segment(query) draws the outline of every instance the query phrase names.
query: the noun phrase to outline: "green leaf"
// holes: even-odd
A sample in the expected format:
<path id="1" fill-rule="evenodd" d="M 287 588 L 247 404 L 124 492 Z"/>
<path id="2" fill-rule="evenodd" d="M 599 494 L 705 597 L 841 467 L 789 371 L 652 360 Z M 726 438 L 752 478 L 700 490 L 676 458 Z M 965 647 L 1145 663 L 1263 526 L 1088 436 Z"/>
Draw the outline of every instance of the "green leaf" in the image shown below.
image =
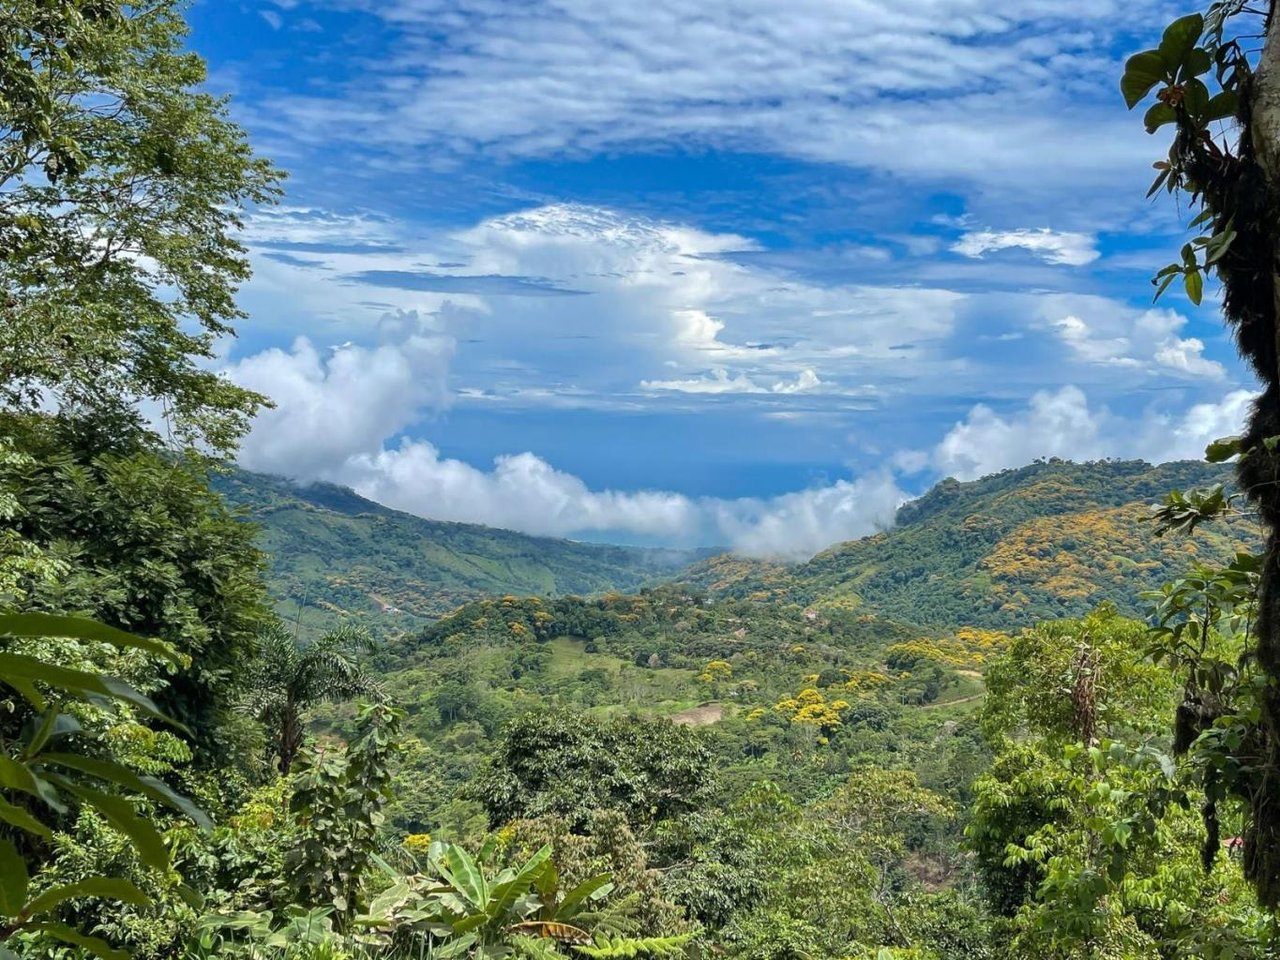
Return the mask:
<path id="1" fill-rule="evenodd" d="M 1203 274 L 1197 269 L 1195 270 L 1188 270 L 1184 275 L 1184 287 L 1187 295 L 1194 305 L 1198 306 L 1202 303 L 1203 289 Z"/>
<path id="2" fill-rule="evenodd" d="M 1192 78 L 1184 86 L 1184 95 L 1183 104 L 1188 114 L 1203 123 L 1210 101 L 1210 96 L 1207 88 L 1201 80 Z"/>
<path id="3" fill-rule="evenodd" d="M 28 758 L 39 752 L 51 737 L 60 712 L 55 706 L 45 711 L 28 741 L 24 752 Z"/>
<path id="4" fill-rule="evenodd" d="M 38 820 L 25 809 L 0 797 L 0 820 L 20 829 L 47 839 L 52 838 L 52 831 Z"/>
<path id="5" fill-rule="evenodd" d="M 164 715 L 150 699 L 122 681 L 114 678 L 58 666 L 33 657 L 0 651 L 0 681 L 18 689 L 15 680 L 22 683 L 40 682 L 80 699 L 108 698 L 127 703 L 148 715 L 178 727 L 182 726 Z"/>
<path id="6" fill-rule="evenodd" d="M 613 888 L 610 874 L 605 873 L 595 876 L 583 882 L 567 893 L 557 907 L 556 916 L 565 919 L 571 918 L 577 911 L 580 905 L 589 900 L 596 899 L 607 895 Z"/>
<path id="7" fill-rule="evenodd" d="M 199 911 L 204 909 L 205 905 L 205 899 L 199 892 L 182 882 L 175 887 L 175 891 L 178 895 L 180 899 L 193 909 Z"/>
<path id="8" fill-rule="evenodd" d="M 459 894 L 477 910 L 484 912 L 488 898 L 488 889 L 486 881 L 476 863 L 462 847 L 452 844 L 444 845 L 442 853 L 435 863 L 442 876 L 453 886 L 455 892 Z"/>
<path id="9" fill-rule="evenodd" d="M 1171 170 L 1167 166 L 1162 168 L 1153 182 L 1147 191 L 1146 198 L 1149 199 L 1156 194 L 1165 183 L 1170 176 Z"/>
<path id="10" fill-rule="evenodd" d="M 169 856 L 161 835 L 150 822 L 139 816 L 134 806 L 126 799 L 87 788 L 57 776 L 58 785 L 77 796 L 96 810 L 112 826 L 130 839 L 143 862 L 154 869 L 165 872 L 169 866 Z"/>
<path id="11" fill-rule="evenodd" d="M 1126 61 L 1120 87 L 1128 108 L 1131 109 L 1144 99 L 1155 85 L 1170 78 L 1172 72 L 1167 70 L 1163 59 L 1158 51 L 1150 50 L 1133 55 Z"/>
<path id="12" fill-rule="evenodd" d="M 210 829 L 212 824 L 207 815 L 189 799 L 173 790 L 161 781 L 150 776 L 140 775 L 117 763 L 68 753 L 47 753 L 40 758 L 41 763 L 55 765 L 80 771 L 149 797 L 170 807 L 187 816 L 203 829 Z"/>
<path id="13" fill-rule="evenodd" d="M 0 838 L 0 916 L 15 918 L 20 916 L 23 907 L 26 902 L 29 879 L 27 864 L 13 843 L 6 839 Z"/>
<path id="14" fill-rule="evenodd" d="M 1238 110 L 1239 101 L 1238 94 L 1234 91 L 1221 91 L 1208 101 L 1203 119 L 1206 123 L 1221 120 L 1235 116 Z"/>
<path id="15" fill-rule="evenodd" d="M 1177 117 L 1176 111 L 1166 103 L 1158 102 L 1151 106 L 1144 116 L 1143 121 L 1147 133 L 1154 133 L 1162 126 L 1176 121 Z M 1161 183 L 1163 178 L 1157 178 L 1157 184 Z M 1168 176 L 1168 172 L 1164 171 L 1164 176 Z"/>
<path id="16" fill-rule="evenodd" d="M 1213 59 L 1209 52 L 1203 48 L 1197 47 L 1191 51 L 1183 65 L 1183 69 L 1179 71 L 1178 79 L 1184 82 L 1189 79 L 1207 73 L 1212 67 Z"/>
<path id="17" fill-rule="evenodd" d="M 1216 439 L 1205 448 L 1205 459 L 1210 463 L 1222 463 L 1237 455 L 1241 452 L 1242 437 L 1238 436 L 1230 436 Z"/>
<path id="18" fill-rule="evenodd" d="M 1165 30 L 1157 51 L 1163 65 L 1171 76 L 1191 62 L 1191 54 L 1204 31 L 1204 17 L 1197 13 L 1182 17 L 1170 24 Z"/>
<path id="19" fill-rule="evenodd" d="M 26 927 L 26 929 L 40 931 L 57 940 L 80 947 L 103 960 L 132 960 L 126 951 L 114 949 L 102 939 L 84 934 L 63 923 L 48 921 Z"/>
<path id="20" fill-rule="evenodd" d="M 159 641 L 143 638 L 87 618 L 34 613 L 0 615 L 0 635 L 30 638 L 63 637 L 92 642 L 102 642 L 121 648 L 139 649 L 167 659 L 179 666 L 185 666 L 184 658 L 169 645 Z"/>
<path id="21" fill-rule="evenodd" d="M 527 861 L 511 879 L 495 885 L 484 909 L 487 915 L 491 918 L 503 916 L 510 910 L 518 898 L 528 891 L 550 858 L 552 851 L 551 844 L 545 844 Z"/>
<path id="22" fill-rule="evenodd" d="M 72 899 L 93 897 L 144 906 L 150 905 L 151 899 L 132 883 L 124 879 L 102 876 L 92 876 L 79 881 L 51 888 L 30 901 L 22 910 L 24 917 L 33 917 L 47 913 L 60 904 Z"/>

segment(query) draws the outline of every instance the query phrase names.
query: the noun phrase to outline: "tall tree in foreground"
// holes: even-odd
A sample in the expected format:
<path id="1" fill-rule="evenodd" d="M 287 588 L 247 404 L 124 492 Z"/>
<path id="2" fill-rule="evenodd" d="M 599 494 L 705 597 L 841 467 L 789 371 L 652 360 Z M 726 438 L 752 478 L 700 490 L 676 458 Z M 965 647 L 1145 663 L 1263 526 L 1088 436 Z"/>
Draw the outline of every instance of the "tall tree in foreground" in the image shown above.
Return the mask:
<path id="1" fill-rule="evenodd" d="M 202 59 L 181 49 L 187 30 L 178 0 L 130 3 L 125 0 L 8 0 L 0 6 L 0 408 L 28 411 L 57 406 L 111 423 L 115 432 L 144 426 L 136 406 L 146 404 L 151 422 L 162 420 L 176 442 L 229 453 L 265 398 L 230 383 L 204 365 L 241 313 L 233 302 L 236 288 L 250 273 L 244 249 L 236 237 L 246 207 L 275 200 L 281 174 L 251 151 L 242 130 L 229 120 L 225 102 L 197 90 L 206 77 Z"/>
<path id="2" fill-rule="evenodd" d="M 1173 140 L 1166 160 L 1159 161 L 1150 194 L 1182 192 L 1199 209 L 1190 226 L 1198 234 L 1182 248 L 1179 260 L 1156 274 L 1157 296 L 1180 278 L 1191 301 L 1200 303 L 1206 275 L 1215 275 L 1222 284 L 1224 314 L 1243 356 L 1249 361 L 1265 388 L 1254 407 L 1242 438 L 1210 447 L 1210 457 L 1224 459 L 1239 452 L 1239 480 L 1266 527 L 1267 545 L 1261 574 L 1254 654 L 1268 684 L 1258 698 L 1258 713 L 1239 748 L 1240 759 L 1228 787 L 1248 808 L 1245 867 L 1264 905 L 1280 907 L 1280 24 L 1274 0 L 1218 0 L 1203 14 L 1186 15 L 1168 26 L 1157 48 L 1133 55 L 1127 62 L 1120 88 L 1130 109 L 1156 95 L 1143 120 L 1150 133 L 1172 126 Z M 1194 736 L 1214 723 L 1214 709 L 1192 687 L 1187 688 L 1199 729 L 1179 733 Z"/>

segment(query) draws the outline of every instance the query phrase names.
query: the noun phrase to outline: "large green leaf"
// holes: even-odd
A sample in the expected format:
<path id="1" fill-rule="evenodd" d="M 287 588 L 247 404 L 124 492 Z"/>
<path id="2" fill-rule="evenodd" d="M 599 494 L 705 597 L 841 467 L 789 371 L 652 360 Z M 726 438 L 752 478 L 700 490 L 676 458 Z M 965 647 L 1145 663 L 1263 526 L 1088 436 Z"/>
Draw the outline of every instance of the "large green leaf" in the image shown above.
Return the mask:
<path id="1" fill-rule="evenodd" d="M 610 874 L 605 873 L 590 878 L 577 886 L 566 894 L 563 899 L 557 906 L 555 916 L 561 919 L 568 919 L 573 917 L 584 902 L 606 896 L 613 888 Z"/>
<path id="2" fill-rule="evenodd" d="M 149 797 L 167 805 L 190 818 L 203 829 L 210 829 L 212 824 L 207 815 L 189 799 L 173 790 L 161 781 L 150 776 L 140 775 L 117 763 L 68 753 L 46 753 L 40 757 L 40 762 L 77 770 Z"/>
<path id="3" fill-rule="evenodd" d="M 502 883 L 495 885 L 489 898 L 485 911 L 490 918 L 504 917 L 513 906 L 519 897 L 527 892 L 541 873 L 551 856 L 552 848 L 550 844 L 546 844 L 531 856 L 512 878 Z"/>
<path id="4" fill-rule="evenodd" d="M 48 921 L 30 926 L 26 929 L 38 930 L 53 938 L 86 950 L 102 960 L 131 960 L 130 955 L 125 951 L 112 948 L 105 940 L 82 933 L 63 923 Z"/>
<path id="5" fill-rule="evenodd" d="M 165 871 L 169 865 L 169 856 L 161 835 L 150 822 L 139 816 L 132 803 L 121 797 L 93 790 L 60 777 L 54 777 L 59 786 L 77 796 L 96 810 L 112 826 L 130 839 L 143 862 L 155 869 Z"/>
<path id="6" fill-rule="evenodd" d="M 20 829 L 47 839 L 52 838 L 52 831 L 25 809 L 0 797 L 0 820 Z"/>
<path id="7" fill-rule="evenodd" d="M 1193 304 L 1200 306 L 1203 296 L 1203 275 L 1198 269 L 1196 270 L 1188 270 L 1184 275 L 1184 286 L 1186 294 Z"/>
<path id="8" fill-rule="evenodd" d="M 23 914 L 28 917 L 36 917 L 49 912 L 58 905 L 72 899 L 93 897 L 118 901 L 145 907 L 151 903 L 150 898 L 132 883 L 124 879 L 96 875 L 76 882 L 53 887 L 31 900 L 24 908 Z"/>
<path id="9" fill-rule="evenodd" d="M 89 700 L 107 698 L 125 702 L 152 717 L 176 726 L 181 726 L 163 714 L 151 700 L 123 681 L 94 673 L 62 667 L 34 657 L 0 651 L 0 681 L 24 692 L 17 683 L 43 683 L 79 699 Z"/>
<path id="10" fill-rule="evenodd" d="M 1242 437 L 1233 435 L 1215 440 L 1206 447 L 1205 454 L 1205 460 L 1211 463 L 1222 463 L 1241 453 Z"/>
<path id="11" fill-rule="evenodd" d="M 1170 106 L 1162 102 L 1156 102 L 1146 113 L 1143 119 L 1144 127 L 1148 133 L 1153 133 L 1162 126 L 1176 121 L 1177 117 L 1176 111 Z"/>
<path id="12" fill-rule="evenodd" d="M 484 912 L 488 899 L 488 885 L 478 865 L 462 847 L 454 844 L 449 844 L 444 846 L 435 864 L 440 873 L 465 900 L 477 911 Z"/>
<path id="13" fill-rule="evenodd" d="M 1120 85 L 1127 106 L 1131 109 L 1144 99 L 1155 85 L 1167 79 L 1169 75 L 1162 58 L 1156 50 L 1142 52 L 1131 56 L 1126 62 Z"/>
<path id="14" fill-rule="evenodd" d="M 26 901 L 29 882 L 29 874 L 26 862 L 12 842 L 6 839 L 0 838 L 0 916 L 15 918 L 19 916 Z"/>
<path id="15" fill-rule="evenodd" d="M 0 635 L 31 638 L 50 637 L 63 637 L 86 641 L 106 643 L 121 648 L 139 649 L 167 659 L 179 666 L 185 666 L 184 658 L 169 645 L 159 641 L 143 638 L 86 618 L 36 613 L 0 614 Z"/>
<path id="16" fill-rule="evenodd" d="M 1197 13 L 1178 18 L 1167 27 L 1158 46 L 1158 53 L 1166 69 L 1172 74 L 1189 62 L 1193 50 L 1204 31 L 1204 17 Z"/>

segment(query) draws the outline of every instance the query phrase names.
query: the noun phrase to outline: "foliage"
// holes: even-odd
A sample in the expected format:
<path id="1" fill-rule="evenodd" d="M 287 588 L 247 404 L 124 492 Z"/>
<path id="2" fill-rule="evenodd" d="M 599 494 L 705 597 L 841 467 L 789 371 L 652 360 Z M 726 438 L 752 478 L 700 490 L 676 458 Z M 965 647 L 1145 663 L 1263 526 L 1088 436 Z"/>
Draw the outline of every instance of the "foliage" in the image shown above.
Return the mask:
<path id="1" fill-rule="evenodd" d="M 68 705 L 78 702 L 116 701 L 155 719 L 171 723 L 149 698 L 118 678 L 62 666 L 32 652 L 29 644 L 53 637 L 140 651 L 181 664 L 181 658 L 167 647 L 85 619 L 35 614 L 0 614 L 0 684 L 21 699 L 7 702 L 10 710 L 30 715 L 18 740 L 0 739 L 0 846 L 0 956 L 15 956 L 4 944 L 44 937 L 78 946 L 108 960 L 126 956 L 105 941 L 60 921 L 57 909 L 69 901 L 86 898 L 146 905 L 150 898 L 129 880 L 116 876 L 92 875 L 37 891 L 32 886 L 35 870 L 44 858 L 44 849 L 75 805 L 91 811 L 127 838 L 146 867 L 165 874 L 170 868 L 170 855 L 163 838 L 130 795 L 141 796 L 168 806 L 206 826 L 209 821 L 192 803 L 159 780 L 83 749 L 85 731 Z"/>
<path id="2" fill-rule="evenodd" d="M 300 827 L 295 847 L 284 856 L 286 879 L 302 907 L 332 909 L 336 925 L 342 930 L 362 907 L 363 879 L 379 846 L 378 840 L 389 792 L 402 712 L 382 703 L 363 708 L 359 718 L 357 737 L 340 757 L 321 749 L 301 758 L 289 806 Z"/>
<path id="3" fill-rule="evenodd" d="M 1280 209 L 1280 38 L 1274 4 L 1219 0 L 1206 11 L 1181 17 L 1167 26 L 1157 47 L 1129 57 L 1119 86 L 1130 110 L 1156 95 L 1143 120 L 1150 134 L 1171 127 L 1173 135 L 1166 158 L 1156 162 L 1157 176 L 1148 193 L 1182 194 L 1196 212 L 1188 227 L 1195 235 L 1183 245 L 1178 258 L 1154 276 L 1157 298 L 1179 277 L 1191 302 L 1200 304 L 1208 277 L 1220 282 L 1223 319 L 1232 328 L 1239 351 L 1252 367 L 1265 388 L 1253 404 L 1241 436 L 1220 440 L 1206 451 L 1213 461 L 1238 455 L 1237 478 L 1251 506 L 1257 510 L 1266 536 L 1266 555 L 1258 570 L 1259 602 L 1250 657 L 1257 664 L 1260 693 L 1240 716 L 1228 754 L 1243 746 L 1242 763 L 1262 757 L 1245 791 L 1245 866 L 1264 906 L 1280 906 L 1280 772 L 1275 763 L 1280 715 L 1280 604 L 1280 489 L 1275 482 L 1280 474 L 1280 362 L 1276 289 L 1280 281 L 1276 211 Z"/>
<path id="4" fill-rule="evenodd" d="M 0 603 L 11 608 L 89 615 L 110 625 L 167 642 L 185 656 L 184 665 L 156 692 L 163 709 L 184 723 L 196 738 L 198 763 L 211 766 L 226 760 L 236 743 L 214 732 L 226 728 L 225 712 L 237 704 L 245 664 L 253 653 L 256 634 L 268 617 L 260 575 L 262 558 L 253 541 L 253 530 L 237 520 L 207 487 L 205 472 L 195 464 L 107 441 L 78 422 L 62 418 L 2 417 L 8 456 L 0 457 L 0 489 L 11 502 L 0 535 Z"/>
<path id="5" fill-rule="evenodd" d="M 248 684 L 250 701 L 254 713 L 269 731 L 281 774 L 287 775 L 303 743 L 303 714 L 309 707 L 324 701 L 345 700 L 380 691 L 378 683 L 361 661 L 361 655 L 370 652 L 374 645 L 367 633 L 358 628 L 340 627 L 325 634 L 313 642 L 300 641 L 283 624 L 277 623 L 259 636 L 258 654 L 252 666 L 253 674 Z"/>
<path id="6" fill-rule="evenodd" d="M 203 61 L 183 48 L 186 29 L 178 0 L 164 0 L 140 6 L 115 0 L 52 4 L 41 0 L 11 0 L 0 12 L 0 234 L 5 238 L 0 258 L 0 404 L 11 409 L 36 410 L 52 395 L 65 410 L 93 415 L 119 429 L 145 430 L 135 402 L 156 402 L 176 441 L 223 451 L 231 449 L 264 399 L 208 370 L 217 338 L 228 335 L 239 313 L 232 296 L 249 271 L 244 248 L 237 237 L 245 208 L 275 199 L 280 173 L 252 153 L 241 130 L 228 119 L 226 103 L 198 90 L 206 77 Z"/>
<path id="7" fill-rule="evenodd" d="M 1137 461 L 1068 462 L 1051 459 L 968 482 L 946 480 L 900 509 L 895 525 L 884 533 L 834 546 L 801 564 L 788 568 L 734 558 L 696 563 L 680 579 L 717 597 L 758 597 L 757 603 L 794 602 L 823 614 L 854 610 L 897 621 L 944 629 L 967 625 L 999 630 L 1017 628 L 1044 619 L 1081 616 L 1102 602 L 1113 602 L 1122 614 L 1138 615 L 1137 591 L 1157 587 L 1184 566 L 1190 554 L 1207 561 L 1224 560 L 1257 542 L 1253 524 L 1235 520 L 1198 543 L 1154 540 L 1149 536 L 1147 505 L 1170 490 L 1205 486 L 1229 479 L 1228 467 L 1184 462 L 1153 466 Z"/>
<path id="8" fill-rule="evenodd" d="M 526 714 L 507 727 L 488 768 L 479 777 L 472 793 L 487 809 L 491 825 L 497 827 L 514 820 L 551 815 L 564 818 L 574 830 L 586 828 L 592 810 L 616 809 L 634 825 L 646 825 L 672 818 L 696 808 L 710 788 L 709 753 L 696 732 L 667 722 L 645 722 L 628 716 L 602 720 L 579 714 L 555 711 Z"/>

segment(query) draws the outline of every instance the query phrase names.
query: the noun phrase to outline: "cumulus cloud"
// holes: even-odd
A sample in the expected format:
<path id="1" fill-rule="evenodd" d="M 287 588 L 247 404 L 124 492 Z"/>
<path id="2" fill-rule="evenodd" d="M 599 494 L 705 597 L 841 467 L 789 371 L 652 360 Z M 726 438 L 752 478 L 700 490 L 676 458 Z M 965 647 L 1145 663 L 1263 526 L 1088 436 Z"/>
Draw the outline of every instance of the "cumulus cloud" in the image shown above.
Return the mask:
<path id="1" fill-rule="evenodd" d="M 1100 255 L 1096 247 L 1096 238 L 1089 234 L 1053 231 L 1047 228 L 1004 231 L 987 230 L 967 232 L 951 247 L 952 251 L 973 258 L 980 258 L 986 253 L 1015 248 L 1024 249 L 1048 263 L 1073 266 L 1083 266 L 1096 260 Z"/>
<path id="2" fill-rule="evenodd" d="M 908 498 L 888 473 L 764 499 L 691 498 L 671 491 L 592 491 L 580 478 L 559 470 L 530 452 L 498 457 L 490 471 L 442 456 L 430 442 L 405 440 L 399 447 L 349 459 L 333 476 L 369 498 L 398 509 L 438 519 L 489 524 L 541 535 L 566 536 L 587 533 L 620 533 L 678 543 L 718 543 L 747 555 L 804 558 L 836 542 L 862 536 L 891 525 L 896 509 Z"/>
<path id="3" fill-rule="evenodd" d="M 888 471 L 851 481 L 840 480 L 829 486 L 787 494 L 768 500 L 719 501 L 710 505 L 718 527 L 736 551 L 747 555 L 799 559 L 806 558 L 835 543 L 857 538 L 891 527 L 897 510 L 909 497 L 899 486 L 892 474 Z"/>
<path id="4" fill-rule="evenodd" d="M 562 536 L 591 532 L 616 532 L 681 541 L 699 529 L 697 509 L 689 499 L 676 493 L 591 491 L 581 479 L 558 470 L 530 452 L 500 457 L 489 472 L 454 459 L 443 458 L 428 441 L 405 441 L 398 447 L 352 457 L 330 475 L 372 499 L 398 509 L 438 519 L 487 524 L 535 534 Z"/>
<path id="5" fill-rule="evenodd" d="M 467 335 L 454 367 L 460 387 L 483 392 L 487 400 L 525 406 L 571 395 L 576 404 L 611 404 L 641 383 L 649 402 L 675 401 L 677 394 L 739 393 L 745 398 L 855 393 L 884 373 L 927 380 L 938 366 L 964 294 L 921 286 L 876 286 L 810 281 L 756 261 L 734 261 L 732 254 L 759 252 L 749 238 L 586 205 L 549 203 L 425 237 L 371 215 L 336 215 L 304 207 L 272 212 L 250 222 L 249 242 L 259 255 L 258 273 L 245 295 L 252 312 L 292 324 L 324 324 L 338 336 L 361 341 L 389 308 L 440 318 Z M 920 344 L 908 369 L 898 348 L 905 341 Z M 708 373 L 672 379 L 671 368 Z"/>
<path id="6" fill-rule="evenodd" d="M 404 428 L 425 408 L 446 402 L 445 373 L 454 342 L 446 336 L 417 333 L 397 342 L 367 348 L 350 344 L 321 349 L 306 337 L 297 337 L 290 350 L 270 349 L 225 366 L 224 371 L 233 381 L 271 396 L 276 407 L 261 412 L 241 446 L 240 460 L 248 468 L 313 479 L 356 455 L 379 450 L 384 439 Z"/>
<path id="7" fill-rule="evenodd" d="M 1053 295 L 1044 298 L 1043 309 L 1049 318 L 1048 326 L 1079 360 L 1092 364 L 1141 370 L 1162 376 L 1174 374 L 1184 378 L 1223 380 L 1227 374 L 1223 364 L 1204 356 L 1205 344 L 1200 338 L 1180 336 L 1188 320 L 1173 310 L 1137 310 L 1099 297 L 1068 297 Z M 1056 316 L 1059 310 L 1073 311 Z"/>
<path id="8" fill-rule="evenodd" d="M 1083 390 L 1071 385 L 1035 393 L 1025 408 L 1001 416 L 984 403 L 974 406 L 964 420 L 954 425 L 932 453 L 933 464 L 941 472 L 965 481 L 1021 465 L 1040 457 L 1088 460 L 1106 457 L 1135 457 L 1154 462 L 1201 458 L 1208 443 L 1222 436 L 1239 432 L 1254 394 L 1243 390 L 1229 392 L 1220 401 L 1199 403 L 1178 414 L 1150 409 L 1137 416 L 1118 416 L 1103 406 L 1091 407 Z"/>
<path id="9" fill-rule="evenodd" d="M 1098 426 L 1082 391 L 1074 386 L 1066 386 L 1057 391 L 1042 391 L 1034 394 L 1025 410 L 1003 418 L 984 403 L 974 406 L 965 420 L 953 426 L 934 451 L 934 462 L 941 472 L 959 479 L 972 479 L 1008 468 L 1023 465 L 1042 455 L 1075 459 L 1093 459 L 1103 455 Z"/>
<path id="10" fill-rule="evenodd" d="M 308 480 L 322 478 L 346 484 L 373 500 L 426 517 L 504 527 L 534 534 L 561 536 L 594 534 L 678 544 L 717 543 L 753 556 L 804 557 L 840 541 L 862 536 L 889 525 L 907 495 L 897 477 L 933 466 L 937 471 L 968 480 L 1046 455 L 1085 460 L 1106 456 L 1141 456 L 1154 460 L 1197 456 L 1208 441 L 1237 429 L 1252 395 L 1236 390 L 1217 402 L 1195 404 L 1180 415 L 1148 411 L 1139 418 L 1116 417 L 1104 407 L 1091 407 L 1083 391 L 1073 386 L 1036 393 L 1024 409 L 1002 414 L 981 403 L 951 429 L 930 454 L 906 450 L 886 456 L 884 470 L 770 498 L 693 498 L 671 490 L 596 490 L 529 451 L 498 457 L 488 470 L 443 455 L 430 441 L 403 436 L 424 409 L 446 402 L 444 386 L 452 341 L 409 315 L 394 315 L 384 323 L 385 343 L 370 348 L 348 344 L 322 349 L 302 337 L 289 350 L 271 349 L 228 365 L 225 372 L 241 384 L 271 392 L 277 407 L 261 414 L 240 453 L 244 466 Z M 777 385 L 770 393 L 818 380 L 816 376 Z"/>

